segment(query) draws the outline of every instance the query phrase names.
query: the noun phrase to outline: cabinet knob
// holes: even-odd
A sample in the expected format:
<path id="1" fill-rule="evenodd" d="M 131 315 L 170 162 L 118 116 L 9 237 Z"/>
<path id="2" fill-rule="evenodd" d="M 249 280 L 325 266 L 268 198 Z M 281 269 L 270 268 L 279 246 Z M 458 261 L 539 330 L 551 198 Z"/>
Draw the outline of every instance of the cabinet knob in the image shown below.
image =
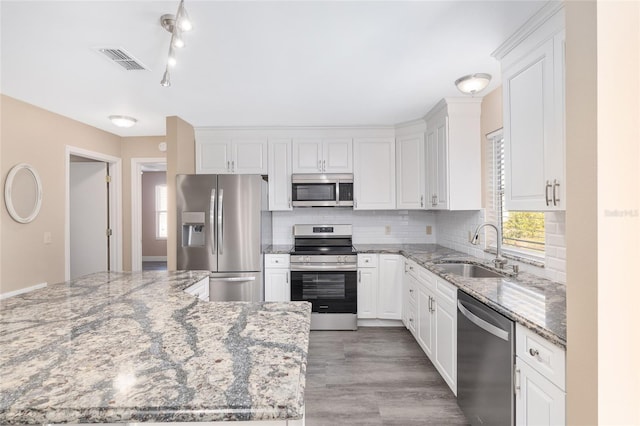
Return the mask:
<path id="1" fill-rule="evenodd" d="M 539 355 L 539 351 L 537 349 L 531 348 L 529 350 L 529 354 L 533 357 L 537 357 Z"/>
<path id="2" fill-rule="evenodd" d="M 409 292 L 412 293 L 415 291 L 413 289 L 409 289 Z"/>

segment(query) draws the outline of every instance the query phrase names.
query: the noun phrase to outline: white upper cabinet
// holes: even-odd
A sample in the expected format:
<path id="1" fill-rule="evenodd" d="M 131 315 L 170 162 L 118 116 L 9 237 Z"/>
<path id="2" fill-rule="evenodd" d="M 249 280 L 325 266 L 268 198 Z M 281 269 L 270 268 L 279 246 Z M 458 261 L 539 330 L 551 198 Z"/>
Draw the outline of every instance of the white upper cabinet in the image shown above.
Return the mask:
<path id="1" fill-rule="evenodd" d="M 426 198 L 425 203 L 427 209 L 462 210 L 476 210 L 481 208 L 481 154 L 480 125 L 481 99 L 473 98 L 446 98 L 439 102 L 425 117 L 427 127 L 425 156 L 426 172 Z"/>
<path id="2" fill-rule="evenodd" d="M 292 200 L 291 196 L 292 186 L 291 177 L 292 159 L 291 155 L 292 151 L 292 144 L 291 139 L 270 139 L 268 142 L 268 167 L 269 211 L 281 211 L 292 210 Z"/>
<path id="3" fill-rule="evenodd" d="M 209 130 L 196 130 L 196 139 L 195 143 L 196 153 L 196 173 L 201 174 L 267 174 L 267 138 L 260 138 L 240 139 L 220 137 Z"/>
<path id="4" fill-rule="evenodd" d="M 351 138 L 314 138 L 312 139 L 294 139 L 293 146 L 293 173 L 353 173 L 353 143 Z"/>
<path id="5" fill-rule="evenodd" d="M 424 209 L 426 200 L 425 193 L 425 143 L 424 132 L 403 136 L 396 137 L 396 207 L 399 209 Z"/>
<path id="6" fill-rule="evenodd" d="M 501 60 L 503 80 L 503 107 L 505 150 L 505 197 L 507 210 L 542 211 L 565 209 L 565 147 L 564 124 L 565 120 L 564 95 L 564 12 L 556 5 L 551 5 L 541 11 L 552 15 L 532 22 L 542 22 L 537 29 L 531 29 L 527 32 L 521 29 L 495 52 L 494 56 Z M 523 33 L 532 33 L 526 37 L 517 38 Z"/>
<path id="7" fill-rule="evenodd" d="M 354 140 L 354 209 L 361 210 L 387 210 L 396 208 L 395 181 L 395 141 L 391 138 L 364 138 Z"/>

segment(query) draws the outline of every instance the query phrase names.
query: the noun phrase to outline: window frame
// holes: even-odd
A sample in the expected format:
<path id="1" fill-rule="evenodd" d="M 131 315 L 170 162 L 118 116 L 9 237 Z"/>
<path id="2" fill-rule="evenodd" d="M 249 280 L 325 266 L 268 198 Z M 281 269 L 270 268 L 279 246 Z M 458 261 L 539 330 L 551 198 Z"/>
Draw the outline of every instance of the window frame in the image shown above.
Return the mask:
<path id="1" fill-rule="evenodd" d="M 159 184 L 155 186 L 154 198 L 155 206 L 155 234 L 156 240 L 167 240 L 168 236 L 168 209 L 168 205 L 165 206 L 165 210 L 161 208 L 161 196 L 160 191 L 164 190 L 165 205 L 167 202 L 168 204 L 167 185 L 165 184 Z M 165 224 L 165 228 L 167 232 L 167 235 L 162 236 L 160 230 L 161 226 L 161 221 L 160 217 L 163 213 L 166 219 Z"/>
<path id="2" fill-rule="evenodd" d="M 528 249 L 505 244 L 504 233 L 503 231 L 504 227 L 505 211 L 504 206 L 504 186 L 505 180 L 504 157 L 501 158 L 502 164 L 498 164 L 497 159 L 498 155 L 497 150 L 497 143 L 503 143 L 502 150 L 504 154 L 504 132 L 502 128 L 486 135 L 487 143 L 486 157 L 487 175 L 485 185 L 487 204 L 485 211 L 485 219 L 491 223 L 496 223 L 499 227 L 502 238 L 501 244 L 502 254 L 509 258 L 535 264 L 543 267 L 546 255 L 546 244 L 542 245 L 542 250 Z M 485 251 L 494 254 L 497 252 L 495 232 L 491 234 L 485 230 Z M 498 171 L 501 167 L 501 174 L 498 179 Z M 543 230 L 546 238 L 546 230 L 543 226 Z"/>

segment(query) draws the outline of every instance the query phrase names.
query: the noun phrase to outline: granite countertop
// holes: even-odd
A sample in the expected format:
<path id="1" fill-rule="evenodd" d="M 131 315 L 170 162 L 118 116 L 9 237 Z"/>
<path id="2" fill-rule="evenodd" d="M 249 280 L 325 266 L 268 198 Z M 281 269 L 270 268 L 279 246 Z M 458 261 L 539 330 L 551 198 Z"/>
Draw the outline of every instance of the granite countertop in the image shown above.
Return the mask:
<path id="1" fill-rule="evenodd" d="M 302 418 L 304 411 L 304 392 L 310 318 L 310 304 L 303 302 L 275 303 L 203 302 L 183 290 L 207 276 L 208 272 L 166 272 L 98 273 L 0 301 L 0 424 L 99 423 L 134 422 L 180 422 L 236 420 L 290 420 Z"/>
<path id="2" fill-rule="evenodd" d="M 293 245 L 270 245 L 269 247 L 268 245 L 264 251 L 264 254 L 290 254 L 290 253 L 293 249 Z"/>
<path id="3" fill-rule="evenodd" d="M 526 272 L 521 272 L 515 276 L 500 278 L 467 278 L 448 273 L 437 266 L 442 260 L 471 262 L 495 270 L 490 262 L 434 244 L 399 244 L 395 245 L 379 244 L 356 244 L 355 248 L 360 253 L 380 253 L 401 254 L 455 285 L 462 290 L 513 320 L 561 347 L 566 348 L 566 290 L 564 285 L 547 280 Z"/>

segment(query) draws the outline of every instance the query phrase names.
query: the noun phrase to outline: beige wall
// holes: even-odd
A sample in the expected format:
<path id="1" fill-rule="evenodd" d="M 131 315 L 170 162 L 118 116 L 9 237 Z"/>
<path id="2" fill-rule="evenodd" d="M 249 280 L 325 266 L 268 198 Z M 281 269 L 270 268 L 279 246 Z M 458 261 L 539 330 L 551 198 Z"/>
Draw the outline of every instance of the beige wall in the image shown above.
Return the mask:
<path id="1" fill-rule="evenodd" d="M 117 157 L 120 157 L 120 137 L 0 94 L 2 104 L 0 138 L 2 142 L 2 152 L 0 162 L 2 186 L 11 167 L 18 163 L 27 162 L 36 168 L 43 183 L 43 195 L 42 208 L 37 218 L 29 224 L 20 224 L 12 220 L 3 205 L 0 216 L 2 225 L 1 246 L 1 261 L 0 294 L 46 282 L 51 283 L 63 281 L 65 277 L 65 146 L 69 145 Z M 44 232 L 51 232 L 52 244 L 43 244 Z"/>
<path id="2" fill-rule="evenodd" d="M 158 145 L 166 139 L 164 136 L 153 136 L 149 137 L 126 137 L 122 138 L 121 153 L 123 168 L 123 198 L 122 202 L 123 210 L 123 270 L 127 271 L 131 270 L 131 218 L 131 160 L 134 158 L 166 158 L 166 153 L 159 150 Z"/>
<path id="3" fill-rule="evenodd" d="M 499 86 L 491 92 L 484 96 L 481 105 L 481 139 L 482 149 L 481 153 L 482 173 L 482 182 L 487 183 L 487 159 L 485 154 L 487 150 L 488 140 L 487 142 L 486 135 L 503 127 L 502 90 L 502 86 Z M 486 208 L 486 192 L 483 184 L 482 197 L 482 206 Z"/>
<path id="4" fill-rule="evenodd" d="M 569 425 L 640 425 L 640 369 L 637 364 L 640 357 L 640 310 L 637 305 L 640 295 L 638 280 L 628 270 L 640 260 L 640 145 L 640 3 L 608 1 L 566 2 L 567 69 L 566 73 L 567 145 L 567 206 L 567 416 Z"/>
<path id="5" fill-rule="evenodd" d="M 195 173 L 195 135 L 193 127 L 188 123 L 178 117 L 167 117 L 166 122 L 167 138 L 166 136 L 167 148 L 167 175 L 168 205 L 169 211 L 168 218 L 167 261 L 169 270 L 175 270 L 177 253 L 176 248 L 176 206 L 175 179 L 177 174 L 191 174 Z"/>
<path id="6" fill-rule="evenodd" d="M 166 185 L 166 172 L 145 172 L 142 176 L 142 201 L 141 205 L 142 209 L 142 256 L 167 256 L 167 243 L 166 239 L 156 239 L 156 204 L 155 189 L 157 185 Z"/>

